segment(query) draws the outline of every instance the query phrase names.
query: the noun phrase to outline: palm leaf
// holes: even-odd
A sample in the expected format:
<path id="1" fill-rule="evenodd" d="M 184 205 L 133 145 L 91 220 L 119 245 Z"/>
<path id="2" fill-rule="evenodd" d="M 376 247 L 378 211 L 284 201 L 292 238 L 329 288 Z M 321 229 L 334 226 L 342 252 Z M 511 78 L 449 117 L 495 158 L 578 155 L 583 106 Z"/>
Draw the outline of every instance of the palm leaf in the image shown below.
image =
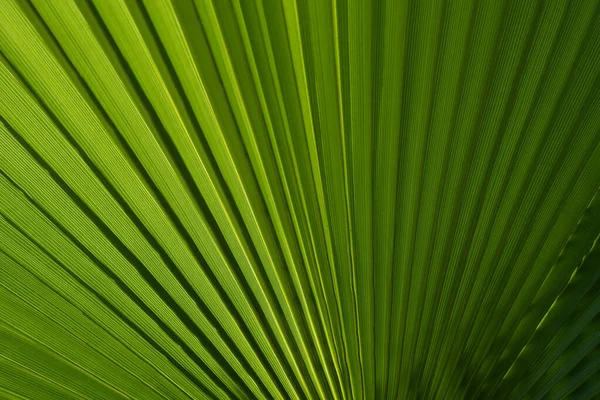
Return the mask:
<path id="1" fill-rule="evenodd" d="M 600 3 L 596 1 L 367 0 L 0 0 L 0 397 L 42 399 L 182 398 L 446 399 L 597 398 L 600 392 Z"/>

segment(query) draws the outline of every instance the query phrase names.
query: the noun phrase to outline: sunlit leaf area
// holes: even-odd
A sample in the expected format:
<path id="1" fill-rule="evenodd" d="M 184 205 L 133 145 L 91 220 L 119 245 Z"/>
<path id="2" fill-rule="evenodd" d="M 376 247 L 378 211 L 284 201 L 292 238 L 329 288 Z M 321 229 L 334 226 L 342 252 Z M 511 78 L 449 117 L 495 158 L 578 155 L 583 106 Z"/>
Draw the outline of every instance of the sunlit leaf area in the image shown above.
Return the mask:
<path id="1" fill-rule="evenodd" d="M 0 0 L 0 399 L 180 399 L 485 400 L 600 399 L 600 0 Z"/>

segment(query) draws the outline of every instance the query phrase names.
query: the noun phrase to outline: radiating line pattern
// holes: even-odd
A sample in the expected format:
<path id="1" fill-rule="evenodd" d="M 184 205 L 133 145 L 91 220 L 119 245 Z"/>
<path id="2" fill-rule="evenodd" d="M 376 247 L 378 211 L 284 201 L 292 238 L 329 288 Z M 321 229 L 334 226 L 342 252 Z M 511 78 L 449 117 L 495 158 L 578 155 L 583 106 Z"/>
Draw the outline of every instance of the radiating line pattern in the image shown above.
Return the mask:
<path id="1" fill-rule="evenodd" d="M 0 0 L 0 399 L 54 399 L 589 399 L 600 398 L 600 0 Z"/>

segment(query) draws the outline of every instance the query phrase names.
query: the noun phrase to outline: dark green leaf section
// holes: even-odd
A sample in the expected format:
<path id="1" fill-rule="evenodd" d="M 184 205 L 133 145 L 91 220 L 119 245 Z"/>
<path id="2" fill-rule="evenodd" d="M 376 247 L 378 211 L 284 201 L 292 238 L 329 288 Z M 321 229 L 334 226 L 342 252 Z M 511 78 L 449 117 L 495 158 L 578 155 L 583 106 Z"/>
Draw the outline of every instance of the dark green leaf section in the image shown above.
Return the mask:
<path id="1" fill-rule="evenodd" d="M 600 4 L 595 0 L 0 0 L 0 398 L 17 399 L 249 399 L 592 399 L 600 397 Z"/>

